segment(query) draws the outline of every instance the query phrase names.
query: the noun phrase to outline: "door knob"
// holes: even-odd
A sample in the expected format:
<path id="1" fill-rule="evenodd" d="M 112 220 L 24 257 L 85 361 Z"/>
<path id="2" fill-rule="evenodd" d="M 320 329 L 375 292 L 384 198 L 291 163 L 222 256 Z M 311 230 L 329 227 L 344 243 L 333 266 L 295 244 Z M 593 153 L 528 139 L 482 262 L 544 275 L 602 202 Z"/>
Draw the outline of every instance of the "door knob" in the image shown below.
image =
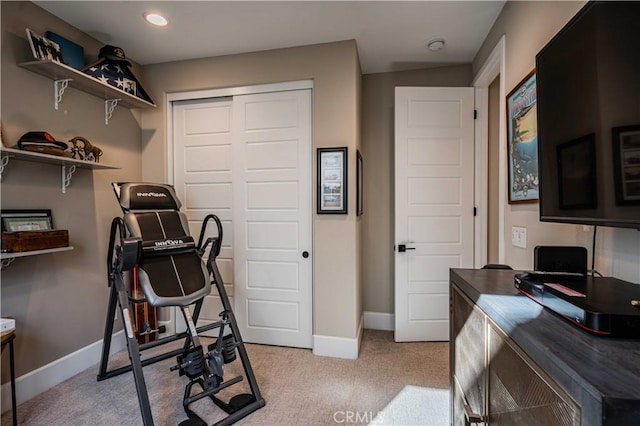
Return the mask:
<path id="1" fill-rule="evenodd" d="M 309 252 L 307 251 L 303 251 L 302 255 L 305 259 L 309 257 Z"/>
<path id="2" fill-rule="evenodd" d="M 400 244 L 399 246 L 398 244 L 398 251 L 402 253 L 402 252 L 406 252 L 408 250 L 415 250 L 415 248 L 413 247 L 408 247 L 404 244 Z"/>

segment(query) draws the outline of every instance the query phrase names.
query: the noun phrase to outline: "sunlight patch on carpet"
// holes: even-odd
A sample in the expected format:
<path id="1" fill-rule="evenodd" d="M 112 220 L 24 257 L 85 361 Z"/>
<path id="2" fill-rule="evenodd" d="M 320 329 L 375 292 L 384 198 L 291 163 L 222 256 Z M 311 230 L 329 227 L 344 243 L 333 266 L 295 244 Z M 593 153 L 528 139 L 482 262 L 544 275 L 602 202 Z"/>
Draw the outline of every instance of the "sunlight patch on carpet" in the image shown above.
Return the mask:
<path id="1" fill-rule="evenodd" d="M 414 425 L 443 426 L 449 425 L 449 389 L 437 389 L 408 385 L 403 388 L 385 408 L 381 410 L 369 424 L 372 425 L 403 425 L 407 426 Z"/>

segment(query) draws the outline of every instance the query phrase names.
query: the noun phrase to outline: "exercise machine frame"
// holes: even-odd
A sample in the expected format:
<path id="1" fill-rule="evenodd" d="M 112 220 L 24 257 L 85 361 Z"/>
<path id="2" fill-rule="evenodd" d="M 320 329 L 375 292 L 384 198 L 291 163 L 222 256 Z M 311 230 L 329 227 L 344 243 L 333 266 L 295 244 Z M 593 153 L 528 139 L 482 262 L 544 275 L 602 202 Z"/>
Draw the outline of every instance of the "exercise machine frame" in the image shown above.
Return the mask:
<path id="1" fill-rule="evenodd" d="M 265 402 L 261 394 L 252 368 L 219 270 L 215 261 L 220 251 L 222 242 L 222 224 L 216 215 L 210 214 L 204 218 L 196 250 L 201 260 L 210 245 L 206 268 L 218 292 L 224 310 L 221 314 L 222 320 L 196 328 L 204 297 L 195 302 L 193 315 L 187 306 L 179 306 L 187 325 L 187 330 L 146 343 L 138 343 L 133 316 L 133 305 L 145 300 L 136 299 L 129 293 L 128 272 L 133 270 L 141 257 L 141 238 L 128 238 L 124 221 L 118 217 L 112 220 L 107 259 L 107 270 L 110 293 L 107 311 L 101 360 L 97 380 L 101 381 L 133 370 L 133 372 L 142 419 L 145 426 L 153 425 L 153 418 L 142 367 L 176 356 L 183 356 L 191 349 L 200 346 L 198 334 L 219 328 L 222 336 L 222 329 L 226 326 L 230 327 L 234 346 L 238 353 L 251 391 L 250 398 L 245 398 L 242 406 L 236 406 L 231 401 L 226 403 L 215 396 L 220 390 L 242 381 L 242 375 L 222 382 L 212 388 L 206 389 L 201 378 L 192 379 L 186 386 L 183 401 L 183 407 L 189 419 L 196 419 L 205 424 L 199 416 L 190 409 L 188 405 L 205 397 L 211 398 L 216 405 L 226 412 L 228 416 L 217 422 L 215 426 L 229 425 L 265 406 Z M 111 370 L 107 369 L 116 313 L 116 309 L 119 309 L 123 323 L 130 364 Z M 143 359 L 141 355 L 143 351 L 176 341 L 184 338 L 184 347 Z M 217 227 L 217 237 L 204 238 L 207 226 L 212 219 Z M 191 388 L 198 382 L 204 391 L 191 397 Z"/>

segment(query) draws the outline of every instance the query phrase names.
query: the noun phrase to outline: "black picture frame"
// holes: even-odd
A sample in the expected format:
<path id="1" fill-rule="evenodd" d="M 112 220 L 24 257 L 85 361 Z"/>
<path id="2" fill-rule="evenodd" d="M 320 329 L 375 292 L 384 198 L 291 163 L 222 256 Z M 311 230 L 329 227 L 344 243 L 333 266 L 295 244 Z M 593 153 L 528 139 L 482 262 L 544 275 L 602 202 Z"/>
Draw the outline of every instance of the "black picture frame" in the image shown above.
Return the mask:
<path id="1" fill-rule="evenodd" d="M 640 204 L 640 125 L 632 125 L 628 126 L 613 127 L 612 130 L 614 183 L 616 204 L 621 206 L 630 205 L 636 205 Z"/>
<path id="2" fill-rule="evenodd" d="M 348 214 L 348 174 L 347 161 L 348 147 L 340 147 L 336 148 L 317 148 L 317 214 Z"/>
<path id="3" fill-rule="evenodd" d="M 363 216 L 363 172 L 364 174 L 363 165 L 363 158 L 359 150 L 357 150 L 356 157 L 357 162 L 356 163 L 356 188 L 357 194 L 356 201 L 357 199 L 356 208 L 357 216 Z"/>
<path id="4" fill-rule="evenodd" d="M 556 148 L 557 153 L 559 202 L 559 209 L 597 209 L 597 180 L 596 167 L 595 134 L 591 133 L 576 139 L 560 144 Z"/>
<path id="5" fill-rule="evenodd" d="M 53 223 L 51 211 L 50 209 L 30 209 L 26 210 L 8 209 L 2 209 L 0 212 L 2 232 L 32 231 L 47 230 L 53 229 Z"/>

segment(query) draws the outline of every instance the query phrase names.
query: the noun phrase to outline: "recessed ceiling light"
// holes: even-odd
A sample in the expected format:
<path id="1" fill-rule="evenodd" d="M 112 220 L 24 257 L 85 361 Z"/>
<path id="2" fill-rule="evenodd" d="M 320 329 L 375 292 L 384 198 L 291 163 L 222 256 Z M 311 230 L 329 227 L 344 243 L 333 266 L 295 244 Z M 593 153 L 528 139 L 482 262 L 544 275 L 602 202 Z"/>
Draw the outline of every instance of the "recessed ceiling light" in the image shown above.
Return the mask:
<path id="1" fill-rule="evenodd" d="M 167 19 L 163 16 L 159 14 L 155 13 L 145 13 L 144 16 L 145 20 L 150 23 L 157 26 L 166 26 L 168 23 Z"/>
<path id="2" fill-rule="evenodd" d="M 429 40 L 426 45 L 429 50 L 434 51 L 438 51 L 444 48 L 445 44 L 445 39 L 443 38 L 436 38 Z"/>

